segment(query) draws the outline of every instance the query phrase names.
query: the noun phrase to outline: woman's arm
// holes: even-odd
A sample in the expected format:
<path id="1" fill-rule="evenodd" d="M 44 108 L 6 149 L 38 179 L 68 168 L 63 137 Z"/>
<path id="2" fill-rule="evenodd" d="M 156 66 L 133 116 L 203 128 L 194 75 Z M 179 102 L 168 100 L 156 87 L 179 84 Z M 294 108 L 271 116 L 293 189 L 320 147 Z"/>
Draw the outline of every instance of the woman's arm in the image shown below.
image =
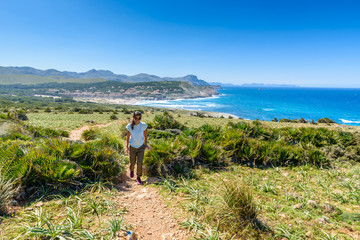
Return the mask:
<path id="1" fill-rule="evenodd" d="M 147 144 L 147 128 L 144 132 L 144 144 L 146 149 L 149 149 L 149 146 Z"/>
<path id="2" fill-rule="evenodd" d="M 130 151 L 129 148 L 129 143 L 130 135 L 130 131 L 127 130 L 126 143 L 126 153 L 128 153 L 128 155 Z"/>

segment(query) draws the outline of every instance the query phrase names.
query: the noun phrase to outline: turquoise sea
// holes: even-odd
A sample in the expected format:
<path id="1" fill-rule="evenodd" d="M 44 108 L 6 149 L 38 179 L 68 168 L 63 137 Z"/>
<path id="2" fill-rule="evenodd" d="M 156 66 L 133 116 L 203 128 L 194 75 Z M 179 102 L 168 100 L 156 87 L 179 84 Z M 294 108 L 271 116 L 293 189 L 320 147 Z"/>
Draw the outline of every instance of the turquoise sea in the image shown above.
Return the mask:
<path id="1" fill-rule="evenodd" d="M 221 112 L 226 113 L 233 114 L 241 118 L 255 120 L 255 119 L 264 120 L 271 120 L 275 118 L 281 119 L 284 118 L 295 119 L 304 118 L 308 120 L 327 117 L 341 124 L 360 126 L 360 89 L 309 88 L 263 88 L 225 87 L 218 91 L 221 95 L 210 98 L 187 99 L 183 99 L 163 101 L 142 101 L 137 104 L 158 107 L 187 109 L 191 110 Z"/>

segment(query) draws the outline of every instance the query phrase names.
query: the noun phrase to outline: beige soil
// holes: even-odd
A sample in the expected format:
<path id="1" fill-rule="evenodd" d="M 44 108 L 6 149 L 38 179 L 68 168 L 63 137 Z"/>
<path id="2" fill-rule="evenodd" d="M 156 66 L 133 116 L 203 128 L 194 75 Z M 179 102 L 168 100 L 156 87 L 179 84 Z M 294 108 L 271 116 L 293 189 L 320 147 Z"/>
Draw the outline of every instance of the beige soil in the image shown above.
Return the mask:
<path id="1" fill-rule="evenodd" d="M 119 195 L 117 198 L 119 202 L 122 206 L 126 207 L 127 211 L 125 215 L 125 223 L 132 226 L 136 239 L 141 240 L 187 240 L 191 235 L 185 230 L 179 228 L 179 224 L 180 220 L 176 220 L 173 213 L 166 205 L 163 198 L 156 189 L 151 187 L 150 185 L 157 181 L 157 178 L 149 178 L 149 180 L 146 184 L 138 185 L 136 182 L 135 178 L 131 179 L 128 172 L 124 182 L 118 185 Z M 84 126 L 78 129 L 71 131 L 69 135 L 69 139 L 74 140 L 80 140 L 82 132 L 92 127 L 106 127 L 117 122 L 110 122 L 112 123 L 90 126 Z"/>
<path id="2" fill-rule="evenodd" d="M 83 126 L 77 129 L 73 130 L 69 133 L 69 135 L 68 139 L 74 141 L 81 140 L 81 133 L 82 135 L 83 131 L 91 129 L 89 128 L 98 127 L 105 127 L 119 122 L 120 121 L 115 121 L 106 124 L 88 125 Z"/>
<path id="3" fill-rule="evenodd" d="M 125 194 L 118 197 L 119 201 L 128 211 L 125 217 L 126 224 L 130 224 L 134 229 L 137 239 L 146 240 L 185 240 L 189 238 L 189 233 L 185 230 L 179 228 L 179 220 L 176 220 L 172 211 L 165 205 L 163 197 L 155 189 L 150 186 L 137 185 L 134 177 L 134 179 L 127 177 L 126 182 L 119 185 L 119 191 Z M 150 184 L 157 180 L 155 178 L 150 178 Z"/>

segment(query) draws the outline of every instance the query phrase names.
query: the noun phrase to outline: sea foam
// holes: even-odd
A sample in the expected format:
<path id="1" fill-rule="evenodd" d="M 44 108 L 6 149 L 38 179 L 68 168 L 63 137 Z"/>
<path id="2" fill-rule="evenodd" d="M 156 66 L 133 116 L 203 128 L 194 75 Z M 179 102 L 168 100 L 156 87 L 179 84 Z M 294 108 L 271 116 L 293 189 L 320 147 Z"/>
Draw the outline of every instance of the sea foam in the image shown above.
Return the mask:
<path id="1" fill-rule="evenodd" d="M 343 119 L 339 119 L 344 123 L 353 123 L 360 124 L 360 121 L 354 121 Z"/>

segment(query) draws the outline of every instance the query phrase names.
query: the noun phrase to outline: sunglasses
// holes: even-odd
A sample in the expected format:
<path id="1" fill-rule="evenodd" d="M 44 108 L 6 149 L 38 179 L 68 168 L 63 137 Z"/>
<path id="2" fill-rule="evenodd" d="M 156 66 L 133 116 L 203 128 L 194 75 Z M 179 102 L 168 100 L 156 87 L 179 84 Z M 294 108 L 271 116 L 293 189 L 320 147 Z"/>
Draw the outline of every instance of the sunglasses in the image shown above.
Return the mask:
<path id="1" fill-rule="evenodd" d="M 141 120 L 141 116 L 140 118 L 135 117 L 134 119 L 137 120 Z"/>

